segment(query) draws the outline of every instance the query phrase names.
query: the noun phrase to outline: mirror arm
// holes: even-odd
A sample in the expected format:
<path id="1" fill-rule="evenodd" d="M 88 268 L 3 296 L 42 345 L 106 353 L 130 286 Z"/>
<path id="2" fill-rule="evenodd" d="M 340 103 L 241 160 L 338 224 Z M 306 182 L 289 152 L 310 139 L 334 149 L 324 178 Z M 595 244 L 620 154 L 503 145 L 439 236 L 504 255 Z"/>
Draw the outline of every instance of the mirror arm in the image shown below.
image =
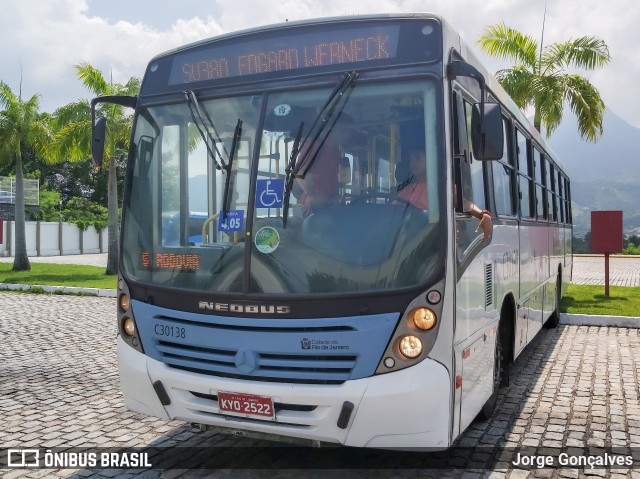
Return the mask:
<path id="1" fill-rule="evenodd" d="M 480 89 L 480 107 L 481 119 L 484 118 L 484 108 L 486 92 L 486 81 L 483 75 L 473 66 L 463 61 L 453 60 L 447 66 L 447 77 L 452 80 L 459 76 L 472 78 L 478 82 Z M 481 132 L 484 133 L 484 126 L 482 121 L 481 124 Z"/>

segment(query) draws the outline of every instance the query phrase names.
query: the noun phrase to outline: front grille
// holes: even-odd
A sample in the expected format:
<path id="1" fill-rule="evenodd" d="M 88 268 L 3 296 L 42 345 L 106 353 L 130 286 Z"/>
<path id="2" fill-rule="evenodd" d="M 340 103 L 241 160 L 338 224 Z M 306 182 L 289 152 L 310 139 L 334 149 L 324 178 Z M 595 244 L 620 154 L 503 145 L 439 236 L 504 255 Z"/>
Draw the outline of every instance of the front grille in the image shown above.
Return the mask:
<path id="1" fill-rule="evenodd" d="M 236 364 L 237 350 L 210 348 L 188 345 L 167 341 L 157 341 L 157 348 L 164 363 L 178 369 L 214 376 L 243 379 L 258 381 L 273 381 L 290 383 L 313 384 L 340 384 L 349 379 L 358 357 L 354 355 L 316 355 L 257 353 L 255 357 L 255 365 L 251 371 L 243 374 L 241 369 Z"/>
<path id="2" fill-rule="evenodd" d="M 145 354 L 169 367 L 208 376 L 277 383 L 338 385 L 350 380 L 366 378 L 374 374 L 399 319 L 399 313 L 390 313 L 345 317 L 308 319 L 293 318 L 230 317 L 175 311 L 134 300 L 132 308 Z"/>

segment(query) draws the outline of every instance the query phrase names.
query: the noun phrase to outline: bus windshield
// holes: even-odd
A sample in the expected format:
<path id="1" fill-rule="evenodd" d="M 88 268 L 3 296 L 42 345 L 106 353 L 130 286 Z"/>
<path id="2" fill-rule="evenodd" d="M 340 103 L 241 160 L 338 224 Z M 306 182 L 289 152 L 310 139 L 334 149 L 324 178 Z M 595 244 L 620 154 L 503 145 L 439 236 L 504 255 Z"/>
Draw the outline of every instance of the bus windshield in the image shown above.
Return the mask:
<path id="1" fill-rule="evenodd" d="M 300 89 L 225 98 L 207 98 L 196 93 L 197 100 L 149 107 L 138 112 L 134 136 L 132 173 L 123 222 L 123 274 L 142 283 L 216 293 L 252 293 L 311 294 L 373 292 L 424 285 L 442 266 L 445 245 L 443 146 L 438 136 L 439 96 L 436 83 L 424 80 L 353 84 L 333 100 L 331 88 Z"/>

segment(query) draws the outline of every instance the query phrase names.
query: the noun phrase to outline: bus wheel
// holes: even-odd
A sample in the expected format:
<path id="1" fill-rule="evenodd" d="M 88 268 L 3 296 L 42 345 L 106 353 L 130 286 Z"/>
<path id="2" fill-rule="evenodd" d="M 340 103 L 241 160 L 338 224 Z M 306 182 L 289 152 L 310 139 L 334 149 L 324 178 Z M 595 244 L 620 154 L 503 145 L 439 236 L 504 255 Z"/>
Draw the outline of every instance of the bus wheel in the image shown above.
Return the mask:
<path id="1" fill-rule="evenodd" d="M 560 315 L 560 305 L 561 283 L 561 279 L 562 278 L 558 277 L 555 295 L 555 308 L 552 314 L 544 325 L 548 328 L 555 328 L 559 325 Z"/>
<path id="2" fill-rule="evenodd" d="M 491 418 L 495 411 L 497 403 L 498 393 L 501 384 L 503 373 L 503 364 L 505 364 L 501 339 L 500 330 L 496 336 L 494 352 L 494 359 L 493 382 L 492 394 L 483 406 L 480 413 L 480 417 L 487 420 Z"/>

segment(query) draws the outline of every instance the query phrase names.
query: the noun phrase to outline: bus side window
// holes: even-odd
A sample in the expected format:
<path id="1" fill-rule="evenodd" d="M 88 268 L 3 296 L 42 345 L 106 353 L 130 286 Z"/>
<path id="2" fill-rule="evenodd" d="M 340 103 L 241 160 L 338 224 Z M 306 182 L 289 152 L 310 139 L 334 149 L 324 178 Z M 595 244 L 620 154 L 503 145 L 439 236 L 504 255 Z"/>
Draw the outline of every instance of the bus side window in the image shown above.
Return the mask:
<path id="1" fill-rule="evenodd" d="M 547 205 L 546 190 L 544 182 L 545 176 L 545 165 L 544 160 L 537 146 L 533 146 L 533 167 L 535 168 L 536 212 L 537 220 L 545 220 L 547 217 Z"/>
<path id="2" fill-rule="evenodd" d="M 454 201 L 456 212 L 463 212 L 463 191 L 462 184 L 468 182 L 468 178 L 463 179 L 463 173 L 468 176 L 469 155 L 468 140 L 468 135 L 466 129 L 466 120 L 464 110 L 464 104 L 461 95 L 454 91 L 453 114 L 454 159 L 454 177 L 455 187 L 454 192 L 455 196 Z"/>
<path id="3" fill-rule="evenodd" d="M 558 222 L 558 213 L 557 190 L 556 179 L 557 177 L 554 166 L 549 160 L 548 162 L 548 184 L 550 180 L 548 193 L 549 201 L 549 220 L 554 222 Z"/>
<path id="4" fill-rule="evenodd" d="M 484 162 L 474 160 L 471 148 L 468 154 L 469 161 L 466 173 L 463 168 L 461 177 L 462 181 L 462 196 L 464 200 L 470 201 L 481 209 L 485 209 L 487 205 L 485 194 Z M 472 107 L 471 103 L 464 101 L 465 119 L 467 134 L 467 144 L 471 146 L 471 125 Z M 465 208 L 466 201 L 463 201 L 463 208 Z"/>
<path id="5" fill-rule="evenodd" d="M 570 224 L 572 223 L 572 210 L 571 203 L 572 199 L 571 198 L 570 181 L 564 176 L 565 192 L 565 197 L 566 201 L 565 205 L 566 211 L 565 218 L 567 223 Z"/>
<path id="6" fill-rule="evenodd" d="M 519 193 L 519 199 L 521 218 L 531 218 L 535 216 L 535 209 L 532 205 L 532 202 L 535 197 L 533 191 L 533 185 L 532 168 L 529 161 L 528 148 L 528 142 L 526 136 L 518 129 L 516 129 L 516 152 L 518 173 Z"/>
<path id="7" fill-rule="evenodd" d="M 503 148 L 503 157 L 499 160 L 491 162 L 493 174 L 494 195 L 497 215 L 515 216 L 516 212 L 514 205 L 514 175 L 515 171 L 513 158 L 509 146 L 510 142 L 511 126 L 510 122 L 507 118 L 503 118 L 504 143 Z"/>
<path id="8" fill-rule="evenodd" d="M 483 162 L 474 161 L 471 149 L 471 121 L 472 107 L 471 103 L 463 99 L 459 93 L 454 93 L 454 149 L 455 159 L 454 163 L 455 199 L 455 207 L 457 212 L 467 212 L 465 208 L 470 201 L 483 210 L 486 204 L 485 195 Z"/>

